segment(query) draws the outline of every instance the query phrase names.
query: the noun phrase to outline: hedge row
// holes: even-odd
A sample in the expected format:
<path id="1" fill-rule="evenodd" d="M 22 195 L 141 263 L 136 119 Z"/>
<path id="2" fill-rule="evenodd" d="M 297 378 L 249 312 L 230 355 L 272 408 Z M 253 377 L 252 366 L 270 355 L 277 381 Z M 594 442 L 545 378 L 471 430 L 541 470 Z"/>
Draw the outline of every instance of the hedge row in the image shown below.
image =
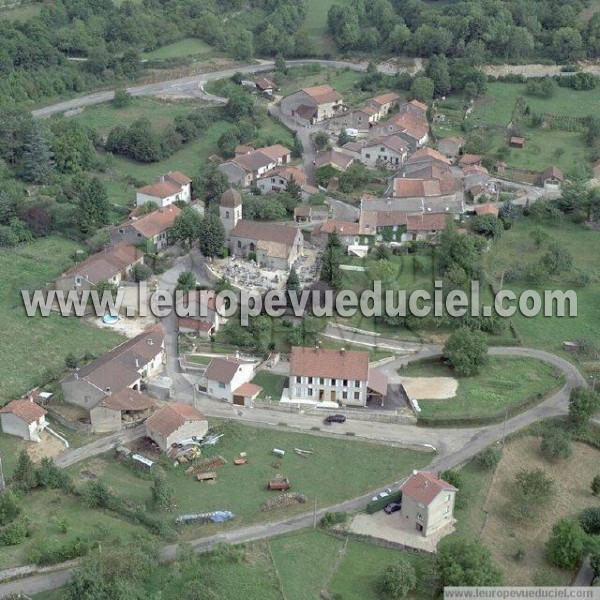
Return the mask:
<path id="1" fill-rule="evenodd" d="M 402 495 L 401 491 L 397 491 L 385 497 L 370 501 L 367 505 L 366 510 L 367 514 L 372 514 L 384 508 L 391 502 L 400 502 Z"/>

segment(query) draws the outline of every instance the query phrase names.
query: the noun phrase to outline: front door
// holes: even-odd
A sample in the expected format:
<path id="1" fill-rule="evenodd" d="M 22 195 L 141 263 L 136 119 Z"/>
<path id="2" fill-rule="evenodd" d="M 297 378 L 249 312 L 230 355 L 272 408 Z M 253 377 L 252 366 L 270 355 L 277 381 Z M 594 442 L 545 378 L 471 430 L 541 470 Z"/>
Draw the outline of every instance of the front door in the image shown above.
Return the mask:
<path id="1" fill-rule="evenodd" d="M 244 396 L 234 396 L 233 399 L 233 404 L 235 405 L 244 406 L 245 402 L 244 401 Z"/>
<path id="2" fill-rule="evenodd" d="M 335 403 L 336 401 L 336 393 L 335 391 L 331 391 L 330 396 L 330 401 Z"/>
<path id="3" fill-rule="evenodd" d="M 420 532 L 424 531 L 423 530 L 423 525 L 419 523 L 417 523 L 416 526 L 416 530 Z"/>

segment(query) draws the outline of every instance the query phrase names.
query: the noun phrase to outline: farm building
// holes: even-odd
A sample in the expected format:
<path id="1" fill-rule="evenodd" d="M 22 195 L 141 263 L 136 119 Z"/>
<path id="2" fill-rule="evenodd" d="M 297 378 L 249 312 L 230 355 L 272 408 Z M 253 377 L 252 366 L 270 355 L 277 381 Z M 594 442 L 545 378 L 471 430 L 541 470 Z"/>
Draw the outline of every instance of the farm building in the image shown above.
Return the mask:
<path id="1" fill-rule="evenodd" d="M 45 418 L 46 411 L 29 399 L 18 399 L 10 402 L 0 410 L 0 420 L 2 427 L 4 433 L 20 437 L 27 441 L 40 442 L 40 434 L 46 428 L 48 424 Z"/>
<path id="2" fill-rule="evenodd" d="M 184 440 L 194 437 L 201 439 L 205 436 L 208 430 L 208 422 L 205 416 L 193 406 L 185 404 L 170 404 L 153 413 L 145 422 L 146 434 L 151 439 L 165 452 L 175 444 L 180 443 Z"/>

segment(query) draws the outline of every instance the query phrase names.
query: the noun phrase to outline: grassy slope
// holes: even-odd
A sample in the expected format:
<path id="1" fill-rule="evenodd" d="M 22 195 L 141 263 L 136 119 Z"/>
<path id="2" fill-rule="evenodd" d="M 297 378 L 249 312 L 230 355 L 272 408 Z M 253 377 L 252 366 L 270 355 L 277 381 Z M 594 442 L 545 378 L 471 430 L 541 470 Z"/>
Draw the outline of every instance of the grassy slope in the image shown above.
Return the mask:
<path id="1" fill-rule="evenodd" d="M 327 14 L 329 10 L 334 4 L 341 5 L 349 4 L 349 0 L 307 0 L 307 17 L 303 28 L 311 37 L 317 50 L 324 53 L 336 51 L 336 46 L 327 31 Z"/>
<path id="2" fill-rule="evenodd" d="M 526 282 L 505 283 L 505 288 L 513 289 L 517 293 L 529 289 L 534 289 L 541 293 L 546 289 L 575 289 L 578 297 L 578 317 L 545 317 L 541 315 L 533 318 L 529 318 L 516 314 L 513 320 L 523 339 L 524 345 L 546 349 L 555 352 L 560 352 L 564 340 L 575 340 L 585 336 L 600 337 L 600 284 L 597 283 L 600 276 L 600 263 L 597 250 L 600 239 L 600 233 L 561 220 L 554 224 L 540 224 L 524 218 L 517 221 L 513 227 L 504 235 L 487 256 L 488 269 L 498 277 L 504 268 L 522 267 L 524 261 L 528 263 L 538 261 L 546 249 L 535 249 L 531 236 L 533 230 L 540 226 L 554 240 L 559 242 L 570 251 L 574 258 L 575 267 L 582 269 L 591 274 L 596 282 L 584 288 L 574 288 L 570 283 L 572 272 L 564 274 L 556 282 L 550 281 L 537 285 L 532 285 Z"/>
<path id="3" fill-rule="evenodd" d="M 304 493 L 311 504 L 317 494 L 319 506 L 326 506 L 358 495 L 383 484 L 396 480 L 409 471 L 429 462 L 431 456 L 425 454 L 355 441 L 249 427 L 227 422 L 223 427 L 224 436 L 216 447 L 204 450 L 204 456 L 223 455 L 230 463 L 218 469 L 218 479 L 215 484 L 201 484 L 192 477 L 184 474 L 184 467 L 172 468 L 169 462 L 165 462 L 168 480 L 177 493 L 178 513 L 223 509 L 232 510 L 237 516 L 230 526 L 239 527 L 255 521 L 283 518 L 287 515 L 309 511 L 313 506 L 302 505 L 287 509 L 279 509 L 265 513 L 260 511 L 260 505 L 273 495 L 265 489 L 267 481 L 278 473 L 290 478 L 293 491 Z M 135 503 L 145 502 L 149 497 L 151 481 L 137 476 L 131 470 L 115 461 L 111 455 L 104 455 L 103 459 L 94 459 L 96 469 L 110 486 Z M 270 453 L 275 446 L 287 451 L 280 467 L 274 468 L 275 457 Z M 182 535 L 192 537 L 208 533 L 210 528 L 189 526 Z M 233 466 L 232 461 L 241 452 L 248 452 L 249 463 L 241 467 Z M 293 447 L 313 450 L 315 455 L 305 459 L 294 454 Z M 76 473 L 88 467 L 86 462 L 71 469 Z M 173 519 L 173 514 L 165 514 L 165 519 Z"/>
<path id="4" fill-rule="evenodd" d="M 123 339 L 115 333 L 90 327 L 74 318 L 66 318 L 55 315 L 31 318 L 27 317 L 22 306 L 20 294 L 21 289 L 35 290 L 50 282 L 73 263 L 69 256 L 78 248 L 75 243 L 56 237 L 49 237 L 18 246 L 16 250 L 1 249 L 0 254 L 0 271 L 3 275 L 0 290 L 0 317 L 4 342 L 0 347 L 0 399 L 7 400 L 26 391 L 38 383 L 47 368 L 62 367 L 66 353 L 72 352 L 79 356 L 88 351 L 95 353 L 105 352 Z"/>
<path id="5" fill-rule="evenodd" d="M 519 404 L 528 398 L 539 393 L 544 394 L 560 383 L 560 376 L 552 366 L 534 359 L 518 358 L 492 357 L 480 375 L 460 379 L 456 397 L 448 400 L 419 400 L 423 418 L 452 418 L 485 417 L 495 415 L 507 407 Z M 428 362 L 411 366 L 400 371 L 401 376 L 414 377 L 453 377 L 453 371 L 439 362 Z"/>
<path id="6" fill-rule="evenodd" d="M 39 14 L 43 6 L 41 3 L 31 3 L 22 5 L 14 8 L 4 8 L 0 9 L 0 20 L 17 21 L 17 20 L 26 21 Z"/>
<path id="7" fill-rule="evenodd" d="M 152 51 L 143 53 L 142 57 L 150 60 L 175 58 L 201 54 L 206 54 L 211 51 L 211 47 L 200 39 L 194 38 L 185 38 L 178 41 L 156 49 Z"/>

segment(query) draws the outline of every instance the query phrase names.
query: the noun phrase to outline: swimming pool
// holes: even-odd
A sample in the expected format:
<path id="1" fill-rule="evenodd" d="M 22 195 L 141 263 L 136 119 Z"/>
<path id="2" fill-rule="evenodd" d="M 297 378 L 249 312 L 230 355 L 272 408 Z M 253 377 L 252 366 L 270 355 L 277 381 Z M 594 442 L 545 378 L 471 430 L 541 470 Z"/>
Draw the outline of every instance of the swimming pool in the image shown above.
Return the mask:
<path id="1" fill-rule="evenodd" d="M 102 319 L 105 324 L 112 324 L 116 323 L 119 319 L 119 316 L 108 313 L 106 313 Z"/>

